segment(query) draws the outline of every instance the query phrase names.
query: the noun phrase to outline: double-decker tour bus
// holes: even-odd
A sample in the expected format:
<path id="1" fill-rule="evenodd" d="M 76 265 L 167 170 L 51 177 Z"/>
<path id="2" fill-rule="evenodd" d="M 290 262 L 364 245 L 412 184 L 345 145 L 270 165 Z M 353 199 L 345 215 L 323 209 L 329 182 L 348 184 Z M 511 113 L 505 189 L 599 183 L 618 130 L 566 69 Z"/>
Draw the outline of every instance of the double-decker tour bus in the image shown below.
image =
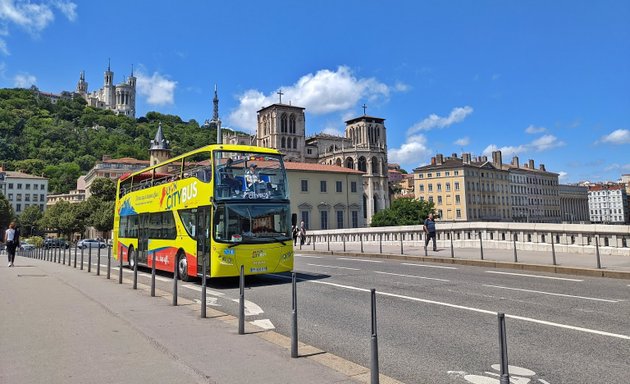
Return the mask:
<path id="1" fill-rule="evenodd" d="M 208 257 L 207 277 L 239 276 L 241 264 L 246 275 L 292 271 L 293 265 L 293 244 L 291 234 L 291 218 L 286 173 L 281 154 L 276 150 L 251 146 L 217 144 L 206 146 L 120 178 L 118 182 L 113 233 L 116 259 L 121 257 L 123 264 L 132 268 L 136 262 L 141 266 L 151 267 L 154 253 L 156 269 L 173 272 L 176 265 L 180 276 L 184 281 L 202 275 L 203 256 Z"/>

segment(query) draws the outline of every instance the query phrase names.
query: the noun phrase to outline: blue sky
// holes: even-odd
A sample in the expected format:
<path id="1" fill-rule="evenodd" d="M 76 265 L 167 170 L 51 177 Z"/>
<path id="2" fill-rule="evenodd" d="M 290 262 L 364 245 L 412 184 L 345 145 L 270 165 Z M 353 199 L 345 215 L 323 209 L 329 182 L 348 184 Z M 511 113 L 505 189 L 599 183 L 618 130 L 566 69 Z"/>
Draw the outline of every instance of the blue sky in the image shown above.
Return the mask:
<path id="1" fill-rule="evenodd" d="M 0 87 L 30 87 L 33 83 L 41 90 L 54 93 L 75 89 L 81 70 L 85 70 L 90 91 L 101 87 L 109 58 L 116 83 L 126 80 L 133 64 L 138 81 L 137 117 L 153 110 L 203 122 L 212 116 L 213 85 L 218 84 L 222 125 L 253 133 L 257 110 L 278 101 L 277 91 L 282 88 L 284 101 L 306 108 L 307 136 L 321 132 L 342 134 L 345 120 L 364 114 L 361 105 L 367 104 L 367 114 L 386 119 L 389 160 L 408 170 L 427 163 L 432 155 L 469 152 L 477 156 L 501 148 L 506 164 L 516 154 L 522 163 L 530 159 L 561 175 L 561 182 L 617 180 L 622 174 L 630 174 L 630 1 L 545 1 L 541 0 L 523 1 L 374 1 L 370 0 L 274 1 L 164 1 L 0 0 Z"/>

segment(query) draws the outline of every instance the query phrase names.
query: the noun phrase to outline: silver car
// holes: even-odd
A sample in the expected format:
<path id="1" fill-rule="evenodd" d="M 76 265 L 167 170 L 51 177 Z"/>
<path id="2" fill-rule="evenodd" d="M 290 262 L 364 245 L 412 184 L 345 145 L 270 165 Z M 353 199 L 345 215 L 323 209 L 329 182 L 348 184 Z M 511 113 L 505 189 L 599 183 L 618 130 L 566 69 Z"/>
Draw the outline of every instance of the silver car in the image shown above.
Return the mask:
<path id="1" fill-rule="evenodd" d="M 106 248 L 107 244 L 104 242 L 99 240 L 93 239 L 82 239 L 84 240 L 80 240 L 77 244 L 77 247 L 81 249 L 88 248 Z"/>

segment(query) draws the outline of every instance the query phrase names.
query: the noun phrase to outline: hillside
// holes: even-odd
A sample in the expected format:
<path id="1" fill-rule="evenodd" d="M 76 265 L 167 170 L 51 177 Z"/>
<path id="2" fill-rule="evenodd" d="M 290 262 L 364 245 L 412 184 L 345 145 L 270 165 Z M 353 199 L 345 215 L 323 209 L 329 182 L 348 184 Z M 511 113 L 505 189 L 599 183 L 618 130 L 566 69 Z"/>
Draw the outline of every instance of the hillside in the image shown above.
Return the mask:
<path id="1" fill-rule="evenodd" d="M 149 112 L 146 116 L 135 119 L 124 116 L 117 116 L 112 112 L 86 106 L 86 102 L 81 97 L 61 99 L 55 105 L 47 98 L 42 96 L 34 89 L 0 89 L 0 162 L 6 170 L 17 170 L 49 178 L 49 193 L 65 193 L 75 188 L 77 178 L 91 169 L 104 154 L 114 157 L 132 157 L 140 159 L 148 159 L 148 148 L 160 122 L 173 151 L 174 156 L 201 146 L 216 142 L 216 131 L 203 128 L 194 120 L 184 122 L 178 116 Z"/>

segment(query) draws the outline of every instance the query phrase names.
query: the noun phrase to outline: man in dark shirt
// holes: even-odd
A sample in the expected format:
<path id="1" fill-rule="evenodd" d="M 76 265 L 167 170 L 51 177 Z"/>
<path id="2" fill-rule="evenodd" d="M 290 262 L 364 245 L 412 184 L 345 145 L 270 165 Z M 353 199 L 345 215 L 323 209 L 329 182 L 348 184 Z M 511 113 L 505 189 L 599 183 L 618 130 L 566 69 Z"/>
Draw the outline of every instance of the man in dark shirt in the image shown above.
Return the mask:
<path id="1" fill-rule="evenodd" d="M 429 213 L 428 217 L 424 222 L 424 227 L 423 227 L 425 234 L 425 251 L 427 247 L 430 239 L 432 239 L 433 243 L 433 251 L 437 251 L 436 242 L 436 230 L 434 218 L 432 213 Z"/>

